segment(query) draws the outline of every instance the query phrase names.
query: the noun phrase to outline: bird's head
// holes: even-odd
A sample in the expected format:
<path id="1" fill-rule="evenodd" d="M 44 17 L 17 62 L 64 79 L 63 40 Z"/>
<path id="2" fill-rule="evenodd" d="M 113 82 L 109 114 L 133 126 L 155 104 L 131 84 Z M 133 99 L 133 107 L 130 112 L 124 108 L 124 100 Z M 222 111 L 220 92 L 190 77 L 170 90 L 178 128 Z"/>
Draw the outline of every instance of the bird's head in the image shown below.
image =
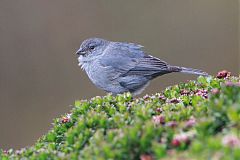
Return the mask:
<path id="1" fill-rule="evenodd" d="M 106 47 L 109 42 L 109 41 L 99 38 L 91 38 L 84 40 L 80 46 L 81 47 L 77 50 L 76 54 L 83 57 L 89 57 L 89 58 L 99 55 L 101 55 L 103 51 Z"/>

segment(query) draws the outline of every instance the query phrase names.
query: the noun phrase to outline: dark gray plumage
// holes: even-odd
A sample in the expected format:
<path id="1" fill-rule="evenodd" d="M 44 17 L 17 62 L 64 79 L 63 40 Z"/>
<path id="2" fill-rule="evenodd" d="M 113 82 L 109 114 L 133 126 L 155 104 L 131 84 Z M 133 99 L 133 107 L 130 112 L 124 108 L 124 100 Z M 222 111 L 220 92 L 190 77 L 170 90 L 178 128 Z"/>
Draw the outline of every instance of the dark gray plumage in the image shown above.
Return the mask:
<path id="1" fill-rule="evenodd" d="M 159 76 L 169 73 L 175 72 L 179 72 L 200 75 L 207 76 L 208 74 L 200 70 L 189 68 L 174 66 L 168 64 L 160 59 L 147 54 L 142 50 L 143 46 L 134 43 L 114 42 L 98 38 L 91 38 L 82 42 L 80 49 L 76 52 L 79 56 L 78 58 L 79 64 L 86 72 L 88 76 L 95 85 L 100 88 L 108 92 L 115 94 L 126 92 L 130 92 L 134 95 L 140 94 L 149 83 L 153 79 Z"/>

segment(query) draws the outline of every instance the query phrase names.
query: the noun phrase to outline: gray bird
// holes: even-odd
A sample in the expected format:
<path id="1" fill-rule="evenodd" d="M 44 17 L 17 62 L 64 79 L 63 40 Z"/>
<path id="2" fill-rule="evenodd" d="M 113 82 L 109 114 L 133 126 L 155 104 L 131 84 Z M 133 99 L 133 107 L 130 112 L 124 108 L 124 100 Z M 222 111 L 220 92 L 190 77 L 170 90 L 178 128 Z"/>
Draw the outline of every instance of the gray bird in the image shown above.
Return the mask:
<path id="1" fill-rule="evenodd" d="M 102 89 L 107 92 L 110 92 L 114 95 L 126 92 L 130 92 L 134 95 L 140 94 L 144 90 L 151 80 L 157 77 L 168 73 L 177 72 L 206 76 L 209 74 L 200 70 L 196 69 L 174 66 L 170 65 L 164 61 L 160 59 L 147 54 L 141 49 L 144 47 L 138 44 L 121 42 L 115 42 L 102 39 L 98 38 L 90 38 L 83 41 L 79 49 L 76 53 L 78 56 L 79 66 L 85 70 L 88 76 L 91 80 L 98 88 Z"/>

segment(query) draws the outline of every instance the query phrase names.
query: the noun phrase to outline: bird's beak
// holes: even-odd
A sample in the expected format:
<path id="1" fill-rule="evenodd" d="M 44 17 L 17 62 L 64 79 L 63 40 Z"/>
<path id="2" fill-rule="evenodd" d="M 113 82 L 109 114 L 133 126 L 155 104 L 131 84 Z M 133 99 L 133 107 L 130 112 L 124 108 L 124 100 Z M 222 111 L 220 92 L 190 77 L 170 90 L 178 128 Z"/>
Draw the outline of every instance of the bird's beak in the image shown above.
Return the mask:
<path id="1" fill-rule="evenodd" d="M 84 55 L 86 52 L 81 48 L 78 49 L 80 50 L 77 50 L 76 54 L 79 55 Z"/>

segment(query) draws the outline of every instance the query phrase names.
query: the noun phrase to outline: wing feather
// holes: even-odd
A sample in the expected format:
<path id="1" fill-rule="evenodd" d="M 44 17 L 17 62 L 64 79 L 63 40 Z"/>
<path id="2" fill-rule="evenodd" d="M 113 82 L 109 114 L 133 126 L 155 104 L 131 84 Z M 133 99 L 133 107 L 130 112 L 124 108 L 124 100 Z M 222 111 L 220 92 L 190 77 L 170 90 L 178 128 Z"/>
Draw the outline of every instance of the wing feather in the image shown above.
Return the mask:
<path id="1" fill-rule="evenodd" d="M 169 73 L 169 67 L 167 63 L 159 59 L 149 55 L 145 55 L 143 58 L 139 59 L 138 63 L 136 64 L 134 68 L 130 69 L 125 75 L 140 75 L 149 77 L 150 79 L 163 74 Z"/>
<path id="2" fill-rule="evenodd" d="M 114 44 L 110 44 L 108 48 L 104 51 L 104 54 L 100 61 L 103 66 L 108 67 L 112 70 L 112 74 L 116 75 L 112 78 L 114 79 L 121 76 L 123 77 L 136 75 L 137 76 L 145 76 L 150 78 L 150 79 L 155 77 L 159 75 L 165 74 L 170 72 L 169 69 L 168 65 L 166 62 L 159 59 L 150 55 L 146 55 L 142 49 L 142 46 L 136 44 L 130 43 L 126 43 L 114 42 Z"/>

